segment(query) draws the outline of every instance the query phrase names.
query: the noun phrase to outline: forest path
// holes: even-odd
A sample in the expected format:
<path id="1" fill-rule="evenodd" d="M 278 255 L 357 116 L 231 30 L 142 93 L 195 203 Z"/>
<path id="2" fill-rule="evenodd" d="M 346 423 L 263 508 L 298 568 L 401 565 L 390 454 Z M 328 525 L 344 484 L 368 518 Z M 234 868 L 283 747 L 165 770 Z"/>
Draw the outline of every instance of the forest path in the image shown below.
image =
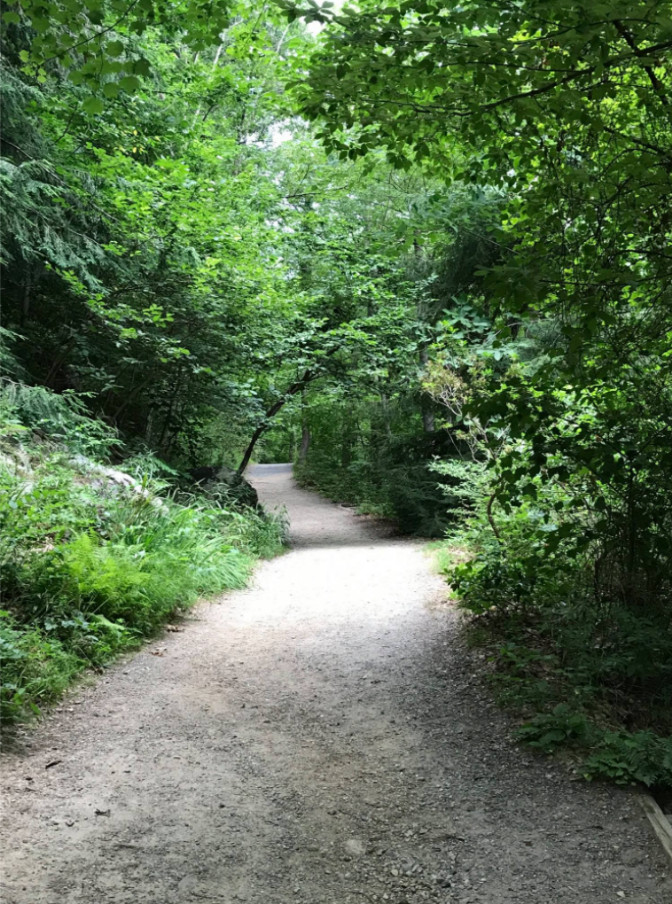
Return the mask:
<path id="1" fill-rule="evenodd" d="M 633 794 L 573 782 L 565 769 L 525 754 L 508 742 L 506 719 L 491 706 L 475 675 L 474 657 L 458 641 L 455 617 L 419 543 L 390 538 L 366 520 L 294 486 L 288 466 L 260 466 L 251 475 L 265 503 L 288 506 L 295 549 L 259 568 L 252 588 L 195 609 L 182 632 L 171 634 L 110 669 L 94 687 L 80 689 L 42 724 L 25 734 L 22 749 L 5 756 L 1 779 L 4 810 L 2 904 L 175 904 L 248 901 L 263 904 L 418 904 L 425 901 L 468 904 L 598 904 L 623 900 L 638 904 L 670 904 L 672 894 L 666 861 Z"/>

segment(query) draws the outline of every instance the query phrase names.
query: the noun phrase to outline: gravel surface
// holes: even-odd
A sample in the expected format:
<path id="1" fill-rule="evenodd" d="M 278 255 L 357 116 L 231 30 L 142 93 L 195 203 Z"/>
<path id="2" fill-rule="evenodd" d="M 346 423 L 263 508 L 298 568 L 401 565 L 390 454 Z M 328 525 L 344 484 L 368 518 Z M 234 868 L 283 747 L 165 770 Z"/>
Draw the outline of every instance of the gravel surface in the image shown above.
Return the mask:
<path id="1" fill-rule="evenodd" d="M 197 607 L 181 627 L 110 669 L 94 686 L 80 688 L 39 726 L 25 732 L 3 762 L 3 904 L 249 902 L 268 904 L 419 904 L 598 904 L 623 900 L 639 904 L 671 904 L 669 866 L 633 794 L 575 782 L 565 768 L 531 756 L 510 744 L 506 718 L 494 708 L 478 679 L 478 656 L 463 650 L 442 582 L 432 572 L 422 544 L 386 537 L 383 529 L 294 485 L 288 466 L 259 466 L 251 477 L 267 505 L 286 504 L 291 519 L 294 550 L 258 569 L 252 588 Z"/>

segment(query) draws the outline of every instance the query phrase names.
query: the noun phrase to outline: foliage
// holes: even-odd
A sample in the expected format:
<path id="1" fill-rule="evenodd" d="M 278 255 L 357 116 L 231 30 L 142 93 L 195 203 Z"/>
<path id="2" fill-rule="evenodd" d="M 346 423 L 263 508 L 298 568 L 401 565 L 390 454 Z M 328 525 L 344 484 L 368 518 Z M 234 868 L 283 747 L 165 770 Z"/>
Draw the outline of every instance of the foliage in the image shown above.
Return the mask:
<path id="1" fill-rule="evenodd" d="M 386 189 L 386 203 L 392 212 L 388 217 L 375 216 L 367 226 L 367 240 L 378 250 L 375 286 L 364 296 L 361 255 L 355 273 L 368 316 L 360 321 L 367 334 L 366 353 L 351 361 L 347 383 L 341 379 L 336 386 L 320 386 L 316 393 L 306 393 L 292 423 L 301 478 L 335 498 L 359 505 L 362 510 L 394 518 L 404 532 L 440 537 L 455 515 L 452 509 L 465 501 L 466 474 L 472 455 L 463 435 L 441 420 L 440 399 L 432 387 L 430 349 L 444 330 L 448 317 L 458 321 L 464 311 L 466 293 L 480 291 L 479 268 L 492 259 L 493 216 L 496 205 L 488 195 L 457 185 L 447 191 L 415 174 L 392 178 Z M 379 187 L 373 185 L 356 200 L 365 217 L 378 197 Z M 299 453 L 298 435 L 311 439 L 304 454 Z M 396 246 L 393 257 L 382 252 Z M 331 288 L 338 285 L 332 271 Z"/>
<path id="2" fill-rule="evenodd" d="M 488 262 L 479 292 L 469 287 L 466 319 L 448 316 L 435 342 L 426 385 L 487 475 L 471 509 L 465 507 L 463 536 L 473 556 L 450 575 L 466 609 L 486 623 L 505 623 L 510 640 L 557 658 L 556 693 L 535 703 L 542 711 L 526 735 L 545 747 L 580 741 L 584 716 L 572 704 L 575 688 L 590 688 L 591 703 L 624 725 L 592 763 L 616 764 L 618 746 L 626 774 L 649 780 L 649 753 L 666 779 L 665 738 L 645 742 L 644 731 L 669 732 L 669 664 L 672 639 L 669 487 L 672 476 L 670 334 L 669 188 L 671 19 L 666 4 L 532 1 L 501 6 L 475 0 L 449 8 L 433 0 L 379 5 L 367 2 L 334 15 L 316 51 L 301 64 L 311 72 L 294 89 L 306 114 L 319 122 L 327 145 L 350 159 L 382 146 L 393 164 L 406 170 L 420 162 L 435 174 L 503 192 L 497 241 L 501 253 Z M 534 656 L 523 667 L 525 687 L 540 681 Z"/>
<path id="3" fill-rule="evenodd" d="M 91 96 L 92 62 L 83 62 L 91 78 L 85 86 L 64 76 L 82 72 L 82 61 L 75 54 L 66 61 L 56 54 L 61 38 L 71 40 L 79 25 L 54 14 L 45 30 L 6 24 L 3 89 L 4 93 L 0 190 L 8 216 L 4 223 L 4 325 L 17 335 L 11 350 L 30 379 L 60 393 L 74 389 L 90 410 L 118 430 L 125 441 L 141 442 L 177 463 L 200 464 L 216 456 L 211 422 L 225 421 L 241 452 L 266 403 L 268 383 L 264 369 L 283 359 L 291 368 L 296 317 L 286 302 L 287 271 L 281 248 L 275 247 L 277 218 L 285 206 L 278 165 L 269 152 L 271 119 L 279 89 L 276 72 L 290 36 L 268 15 L 251 26 L 234 13 L 225 31 L 216 15 L 205 21 L 194 3 L 163 12 L 156 8 L 152 27 L 138 7 L 123 22 L 124 30 L 141 21 L 142 35 L 106 30 L 104 42 L 85 43 L 86 50 L 109 64 L 109 42 L 123 44 L 119 66 L 136 58 L 150 60 L 152 75 L 138 73 L 132 91 L 115 92 L 121 69 L 96 75 L 103 96 Z M 40 79 L 21 60 L 41 54 L 44 41 L 55 58 Z M 192 27 L 216 29 L 217 40 L 192 54 Z M 107 26 L 116 19 L 113 3 L 97 7 Z M 20 13 L 29 18 L 37 8 L 31 5 Z M 92 11 L 86 4 L 79 12 L 86 19 Z"/>
<path id="4" fill-rule="evenodd" d="M 0 561 L 11 601 L 1 629 L 17 665 L 8 705 L 12 713 L 58 691 L 60 677 L 134 642 L 195 594 L 240 583 L 254 554 L 275 550 L 282 525 L 233 508 L 230 499 L 170 494 L 187 467 L 246 464 L 254 456 L 295 460 L 301 480 L 419 534 L 449 536 L 468 551 L 447 571 L 463 606 L 498 642 L 496 666 L 506 698 L 526 712 L 524 736 L 542 749 L 587 747 L 588 773 L 666 782 L 669 771 L 672 535 L 672 379 L 669 233 L 672 18 L 665 3 L 533 0 L 501 4 L 470 0 L 448 7 L 434 0 L 364 1 L 341 10 L 313 3 L 135 2 L 8 2 L 3 6 L 0 186 L 4 218 L 0 476 L 3 492 Z M 112 456 L 136 482 L 114 482 L 99 462 Z M 325 26 L 311 37 L 303 22 Z"/>
<path id="5" fill-rule="evenodd" d="M 585 775 L 589 778 L 599 777 L 610 779 L 621 785 L 637 781 L 649 787 L 655 786 L 668 787 L 672 786 L 672 738 L 663 738 L 650 731 L 640 731 L 635 733 L 617 732 L 606 732 L 585 764 Z"/>
<path id="6" fill-rule="evenodd" d="M 3 663 L 3 678 L 0 701 L 2 718 L 7 722 L 31 712 L 39 713 L 38 703 L 45 704 L 57 700 L 72 680 L 81 670 L 83 664 L 75 654 L 67 651 L 61 643 L 51 639 L 38 629 L 16 628 L 7 611 L 0 613 L 0 651 Z"/>
<path id="7" fill-rule="evenodd" d="M 585 774 L 610 776 L 620 781 L 648 781 L 648 766 L 640 768 L 627 751 L 643 731 L 656 735 L 649 750 L 662 752 L 670 731 L 672 639 L 666 610 L 655 607 L 641 608 L 606 588 L 592 543 L 577 542 L 575 529 L 566 530 L 566 501 L 560 488 L 538 484 L 536 496 L 508 509 L 493 508 L 489 519 L 485 501 L 480 501 L 460 531 L 454 532 L 450 543 L 466 545 L 471 554 L 458 565 L 448 561 L 444 570 L 461 605 L 484 630 L 479 641 L 492 651 L 494 678 L 502 702 L 529 719 L 519 733 L 520 739 L 548 753 L 568 745 L 586 758 Z M 661 758 L 654 783 L 668 783 L 672 775 Z M 609 773 L 609 764 L 626 758 L 629 764 Z M 571 517 L 582 518 L 585 530 L 585 512 L 570 509 Z M 615 567 L 609 576 L 610 582 L 618 579 Z"/>
<path id="8" fill-rule="evenodd" d="M 394 520 L 402 532 L 428 537 L 441 537 L 452 518 L 451 502 L 457 502 L 451 491 L 458 481 L 451 476 L 438 476 L 433 465 L 434 458 L 451 451 L 449 439 L 443 433 L 423 434 L 420 408 L 416 398 L 400 397 L 369 398 L 356 405 L 322 397 L 312 402 L 308 399 L 302 413 L 302 424 L 310 432 L 311 444 L 304 461 L 297 465 L 296 473 L 300 482 L 318 488 L 329 497 L 355 505 L 364 513 L 374 514 Z"/>
<path id="9" fill-rule="evenodd" d="M 2 715 L 8 721 L 20 718 L 57 698 L 73 678 L 88 666 L 100 667 L 123 650 L 137 646 L 142 638 L 153 635 L 167 619 L 191 605 L 200 596 L 244 585 L 256 556 L 277 554 L 283 544 L 284 526 L 278 518 L 193 497 L 188 507 L 165 494 L 166 482 L 151 476 L 156 460 L 144 474 L 137 459 L 134 466 L 135 477 L 81 455 L 80 407 L 69 397 L 60 397 L 53 403 L 62 420 L 39 418 L 40 435 L 24 428 L 20 443 L 9 427 L 0 444 L 0 574 L 5 608 L 0 627 L 3 656 Z M 48 390 L 41 390 L 38 400 L 52 410 Z M 74 444 L 70 450 L 60 441 L 62 428 Z M 88 432 L 95 438 L 101 427 L 88 420 Z"/>
<path id="10" fill-rule="evenodd" d="M 622 785 L 637 783 L 650 787 L 669 787 L 672 783 L 672 737 L 663 738 L 651 731 L 624 732 L 601 730 L 587 720 L 586 716 L 566 704 L 557 704 L 550 713 L 538 715 L 517 731 L 517 737 L 531 747 L 547 753 L 552 753 L 562 747 L 584 747 L 591 751 L 582 764 L 582 773 L 586 779 L 608 779 Z"/>

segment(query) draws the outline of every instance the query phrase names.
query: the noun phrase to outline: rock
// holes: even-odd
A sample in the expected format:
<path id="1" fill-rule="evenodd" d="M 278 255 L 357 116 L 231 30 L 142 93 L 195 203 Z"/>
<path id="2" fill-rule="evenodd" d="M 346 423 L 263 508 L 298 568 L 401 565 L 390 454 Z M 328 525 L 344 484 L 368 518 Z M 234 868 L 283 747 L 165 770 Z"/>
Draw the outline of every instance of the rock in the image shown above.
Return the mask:
<path id="1" fill-rule="evenodd" d="M 162 508 L 165 504 L 159 497 L 155 496 L 137 480 L 129 474 L 123 471 L 103 465 L 90 459 L 83 455 L 77 454 L 70 459 L 70 464 L 75 467 L 85 482 L 101 497 L 118 497 L 124 495 L 144 499 L 155 508 Z"/>
<path id="2" fill-rule="evenodd" d="M 349 855 L 360 856 L 365 853 L 365 846 L 362 841 L 356 838 L 351 838 L 346 840 L 345 844 L 345 848 Z"/>
<path id="3" fill-rule="evenodd" d="M 258 496 L 256 491 L 248 481 L 234 470 L 226 467 L 203 466 L 190 470 L 188 473 L 192 480 L 204 491 L 213 495 L 222 490 L 238 504 L 254 508 L 258 507 Z"/>

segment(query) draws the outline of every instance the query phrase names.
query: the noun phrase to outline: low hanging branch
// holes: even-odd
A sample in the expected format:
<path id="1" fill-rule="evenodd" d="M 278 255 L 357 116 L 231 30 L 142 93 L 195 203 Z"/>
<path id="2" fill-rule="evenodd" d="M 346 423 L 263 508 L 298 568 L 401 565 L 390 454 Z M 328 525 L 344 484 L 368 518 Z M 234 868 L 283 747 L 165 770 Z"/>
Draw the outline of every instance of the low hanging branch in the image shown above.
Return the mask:
<path id="1" fill-rule="evenodd" d="M 260 425 L 256 428 L 246 449 L 240 464 L 237 470 L 238 475 L 242 475 L 246 469 L 252 456 L 256 444 L 265 431 L 270 427 L 269 421 L 277 414 L 290 398 L 303 390 L 306 386 L 320 375 L 318 372 L 307 369 L 301 378 L 291 385 L 282 397 L 269 407 L 265 413 L 264 418 Z"/>
<path id="2" fill-rule="evenodd" d="M 255 430 L 247 447 L 237 471 L 238 475 L 242 476 L 248 466 L 258 440 L 271 426 L 270 421 L 292 397 L 303 390 L 312 382 L 324 374 L 324 370 L 307 368 L 301 377 L 289 387 L 282 397 L 269 407 L 265 413 L 262 421 Z M 341 344 L 336 344 L 325 353 L 325 357 L 330 357 L 343 348 Z"/>

